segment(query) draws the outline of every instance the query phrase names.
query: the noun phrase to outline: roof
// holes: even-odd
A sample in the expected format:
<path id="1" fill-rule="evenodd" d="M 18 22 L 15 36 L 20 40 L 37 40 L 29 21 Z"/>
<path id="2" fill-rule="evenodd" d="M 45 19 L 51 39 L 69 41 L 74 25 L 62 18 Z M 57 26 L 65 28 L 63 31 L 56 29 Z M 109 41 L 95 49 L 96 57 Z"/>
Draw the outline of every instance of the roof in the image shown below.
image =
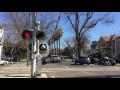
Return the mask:
<path id="1" fill-rule="evenodd" d="M 101 38 L 105 41 L 116 40 L 116 39 L 120 38 L 120 36 L 114 35 L 110 35 L 112 36 L 102 36 Z"/>
<path id="2" fill-rule="evenodd" d="M 119 38 L 120 36 L 112 35 L 111 38 L 111 40 L 115 40 Z"/>
<path id="3" fill-rule="evenodd" d="M 105 41 L 109 41 L 110 40 L 110 36 L 102 36 L 101 38 Z"/>

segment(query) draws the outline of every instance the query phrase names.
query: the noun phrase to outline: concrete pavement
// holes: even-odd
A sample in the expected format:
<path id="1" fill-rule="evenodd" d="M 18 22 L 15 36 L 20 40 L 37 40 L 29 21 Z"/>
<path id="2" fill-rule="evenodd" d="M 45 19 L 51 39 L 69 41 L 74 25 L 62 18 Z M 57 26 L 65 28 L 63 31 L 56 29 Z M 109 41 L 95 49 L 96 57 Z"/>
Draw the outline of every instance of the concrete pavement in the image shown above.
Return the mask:
<path id="1" fill-rule="evenodd" d="M 28 68 L 26 64 L 28 63 L 24 61 L 25 62 L 18 62 L 14 64 L 6 66 L 3 67 L 0 71 L 0 78 L 30 78 L 31 65 L 28 66 Z M 47 78 L 47 75 L 45 73 L 41 73 L 41 75 L 36 78 Z"/>

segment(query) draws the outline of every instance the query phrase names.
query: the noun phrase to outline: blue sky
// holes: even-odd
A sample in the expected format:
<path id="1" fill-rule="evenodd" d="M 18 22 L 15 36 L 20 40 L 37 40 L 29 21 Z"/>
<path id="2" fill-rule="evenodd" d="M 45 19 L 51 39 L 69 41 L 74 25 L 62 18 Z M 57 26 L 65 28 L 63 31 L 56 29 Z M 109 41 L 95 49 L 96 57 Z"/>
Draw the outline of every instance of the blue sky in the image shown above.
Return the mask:
<path id="1" fill-rule="evenodd" d="M 117 34 L 120 35 L 120 12 L 111 12 L 111 15 L 113 15 L 115 19 L 115 22 L 113 24 L 109 25 L 103 25 L 99 23 L 95 28 L 90 30 L 89 33 L 90 38 L 91 36 L 91 41 L 96 40 L 100 40 L 98 39 L 102 36 L 108 36 L 113 34 Z M 62 22 L 61 23 L 62 19 L 59 24 L 59 27 L 62 27 L 64 33 L 63 34 L 62 40 L 63 42 L 64 38 L 72 36 L 74 33 L 73 31 L 70 31 L 70 28 L 68 24 L 64 22 Z M 0 14 L 0 23 L 5 22 L 4 15 L 1 11 Z"/>
<path id="2" fill-rule="evenodd" d="M 111 12 L 111 15 L 113 15 L 115 20 L 113 24 L 108 25 L 104 25 L 100 23 L 96 24 L 98 25 L 94 27 L 96 28 L 91 29 L 88 33 L 90 36 L 92 41 L 95 40 L 100 40 L 98 39 L 102 36 L 108 36 L 114 34 L 120 35 L 120 12 Z M 71 32 L 67 30 L 69 29 L 68 24 L 64 24 L 62 25 L 61 23 L 61 27 L 63 27 L 64 35 L 63 37 L 66 38 L 64 37 L 68 37 L 72 35 L 73 35 L 73 34 L 72 30 Z"/>
<path id="3" fill-rule="evenodd" d="M 102 36 L 108 36 L 114 34 L 120 35 L 120 12 L 112 12 L 111 14 L 113 15 L 115 20 L 113 24 L 109 25 L 104 25 L 99 23 L 95 28 L 90 31 L 91 40 L 100 40 L 98 39 Z"/>

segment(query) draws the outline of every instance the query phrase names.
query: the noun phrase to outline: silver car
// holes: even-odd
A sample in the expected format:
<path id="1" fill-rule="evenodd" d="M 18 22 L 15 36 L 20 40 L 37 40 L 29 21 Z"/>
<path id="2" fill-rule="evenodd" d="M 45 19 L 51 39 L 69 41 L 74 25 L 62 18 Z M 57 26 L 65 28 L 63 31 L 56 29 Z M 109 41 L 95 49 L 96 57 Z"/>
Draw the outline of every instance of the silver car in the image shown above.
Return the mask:
<path id="1" fill-rule="evenodd" d="M 0 60 L 0 65 L 6 65 L 10 63 L 8 61 Z"/>
<path id="2" fill-rule="evenodd" d="M 53 55 L 51 61 L 51 62 L 55 63 L 53 62 L 59 62 L 60 63 L 61 62 L 61 58 L 57 55 Z"/>

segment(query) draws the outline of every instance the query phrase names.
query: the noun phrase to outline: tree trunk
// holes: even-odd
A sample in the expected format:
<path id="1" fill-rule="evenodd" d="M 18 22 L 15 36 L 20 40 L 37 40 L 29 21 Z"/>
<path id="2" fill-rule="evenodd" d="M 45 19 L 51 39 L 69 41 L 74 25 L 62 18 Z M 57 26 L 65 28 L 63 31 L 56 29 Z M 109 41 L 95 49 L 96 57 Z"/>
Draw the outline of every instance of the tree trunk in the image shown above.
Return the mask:
<path id="1" fill-rule="evenodd" d="M 52 45 L 52 53 L 51 53 L 53 56 L 53 42 Z"/>
<path id="2" fill-rule="evenodd" d="M 59 39 L 59 57 L 60 55 L 60 37 Z"/>
<path id="3" fill-rule="evenodd" d="M 77 55 L 79 59 L 80 55 L 80 48 L 79 44 L 80 46 L 79 42 L 80 43 L 79 41 L 77 47 L 78 45 L 78 55 Z"/>
<path id="4" fill-rule="evenodd" d="M 57 43 L 57 56 L 58 54 L 58 41 L 56 41 Z"/>
<path id="5" fill-rule="evenodd" d="M 50 51 L 49 55 L 51 56 L 51 52 L 52 48 L 51 50 L 51 44 L 49 45 Z"/>
<path id="6" fill-rule="evenodd" d="M 56 55 L 56 51 L 55 47 L 56 45 L 55 44 L 55 40 L 54 42 L 54 55 Z"/>

